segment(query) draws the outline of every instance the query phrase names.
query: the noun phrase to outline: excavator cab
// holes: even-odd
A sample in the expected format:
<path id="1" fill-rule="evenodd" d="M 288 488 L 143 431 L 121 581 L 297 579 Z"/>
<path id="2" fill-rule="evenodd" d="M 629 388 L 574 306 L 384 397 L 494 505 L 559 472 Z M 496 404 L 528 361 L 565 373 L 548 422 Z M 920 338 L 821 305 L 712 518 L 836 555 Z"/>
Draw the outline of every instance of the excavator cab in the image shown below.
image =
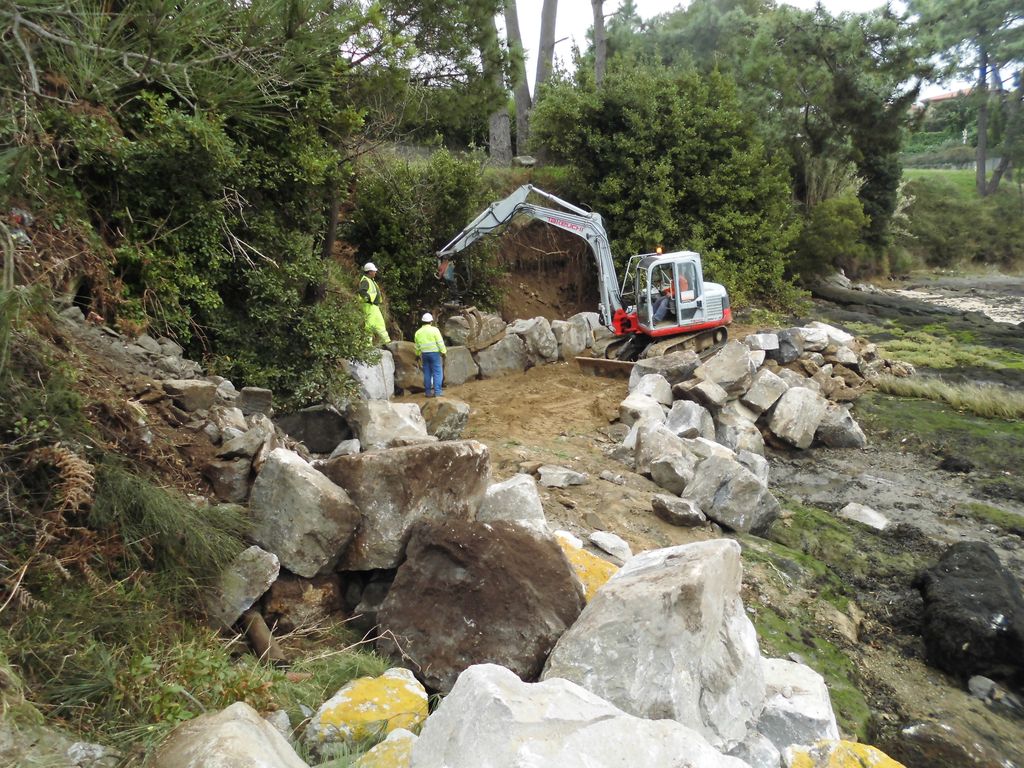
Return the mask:
<path id="1" fill-rule="evenodd" d="M 700 324 L 704 321 L 703 284 L 699 255 L 693 252 L 684 251 L 670 254 L 650 254 L 638 259 L 635 264 L 635 283 L 638 288 L 637 319 L 640 330 L 650 336 L 670 335 L 678 332 L 680 327 Z"/>

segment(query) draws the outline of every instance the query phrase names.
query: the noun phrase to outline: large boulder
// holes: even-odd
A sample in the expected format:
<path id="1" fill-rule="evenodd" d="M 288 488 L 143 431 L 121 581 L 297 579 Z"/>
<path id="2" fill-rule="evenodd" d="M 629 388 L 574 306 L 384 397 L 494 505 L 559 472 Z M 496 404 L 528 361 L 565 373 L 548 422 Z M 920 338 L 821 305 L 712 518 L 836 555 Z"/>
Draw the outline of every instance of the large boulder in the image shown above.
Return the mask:
<path id="1" fill-rule="evenodd" d="M 673 386 L 689 380 L 700 365 L 700 358 L 694 351 L 682 351 L 654 357 L 637 361 L 631 373 L 629 384 L 631 390 L 634 389 L 639 379 L 648 374 L 660 374 Z"/>
<path id="2" fill-rule="evenodd" d="M 428 436 L 427 426 L 420 409 L 415 403 L 392 403 L 381 400 L 360 400 L 351 404 L 348 409 L 348 417 L 364 450 L 387 447 L 409 441 L 427 440 Z"/>
<path id="3" fill-rule="evenodd" d="M 422 368 L 416 354 L 415 343 L 407 341 L 394 341 L 385 346 L 393 357 L 394 367 L 394 384 L 397 389 L 407 392 L 424 392 Z"/>
<path id="4" fill-rule="evenodd" d="M 789 389 L 780 397 L 773 410 L 768 425 L 775 435 L 797 448 L 806 449 L 811 445 L 817 430 L 825 416 L 828 403 L 822 396 L 808 389 L 797 386 Z"/>
<path id="5" fill-rule="evenodd" d="M 577 315 L 567 321 L 556 320 L 551 322 L 551 327 L 558 343 L 559 360 L 569 361 L 581 354 L 593 344 L 593 333 L 586 319 Z"/>
<path id="6" fill-rule="evenodd" d="M 353 744 L 370 739 L 376 739 L 397 729 L 407 730 L 419 727 L 428 717 L 428 697 L 424 688 L 409 669 L 391 668 L 378 677 L 361 677 L 347 683 L 329 699 L 321 705 L 306 727 L 304 738 L 313 751 L 322 754 L 330 752 L 330 744 Z"/>
<path id="7" fill-rule="evenodd" d="M 486 446 L 476 441 L 445 441 L 335 458 L 324 463 L 321 470 L 326 476 L 346 490 L 363 515 L 358 533 L 339 564 L 342 570 L 364 570 L 396 567 L 400 561 L 407 533 L 413 523 L 423 518 L 434 519 L 469 520 L 474 518 L 490 480 L 489 455 Z"/>
<path id="8" fill-rule="evenodd" d="M 233 768 L 308 768 L 307 764 L 298 756 L 284 737 L 254 709 L 245 703 L 238 702 L 219 712 L 205 714 L 185 722 L 174 729 L 157 750 L 150 764 L 155 768 L 196 768 L 200 767 Z"/>
<path id="9" fill-rule="evenodd" d="M 271 452 L 253 487 L 250 499 L 252 522 L 251 537 L 264 549 L 277 555 L 282 565 L 293 573 L 309 578 L 331 571 L 351 541 L 360 522 L 360 512 L 344 490 L 330 481 L 295 453 L 279 447 Z"/>
<path id="10" fill-rule="evenodd" d="M 736 452 L 744 451 L 760 455 L 764 455 L 765 449 L 764 441 L 760 431 L 752 420 L 723 411 L 719 416 L 716 423 L 715 437 L 718 442 Z"/>
<path id="11" fill-rule="evenodd" d="M 673 398 L 671 386 L 665 378 L 659 374 L 646 374 L 637 381 L 636 385 L 631 394 L 649 396 L 665 407 L 670 407 L 673 403 Z"/>
<path id="12" fill-rule="evenodd" d="M 672 405 L 667 416 L 666 425 L 673 433 L 682 438 L 690 438 L 703 437 L 714 440 L 715 435 L 715 424 L 710 412 L 699 403 L 688 400 L 677 400 Z"/>
<path id="13" fill-rule="evenodd" d="M 561 678 L 573 681 L 629 713 L 652 720 L 673 719 L 696 730 L 713 745 L 725 748 L 745 739 L 748 723 L 758 716 L 766 690 L 756 634 L 740 600 L 741 568 L 739 543 L 721 539 L 641 553 L 633 558 L 595 594 L 574 626 L 559 639 L 545 667 L 542 679 Z"/>
<path id="14" fill-rule="evenodd" d="M 673 494 L 681 495 L 694 478 L 697 460 L 692 454 L 682 451 L 659 455 L 650 462 L 650 473 L 652 481 L 662 488 Z"/>
<path id="15" fill-rule="evenodd" d="M 395 389 L 395 364 L 391 351 L 381 349 L 379 362 L 373 363 L 365 363 L 353 361 L 343 361 L 343 366 L 346 372 L 354 379 L 362 396 L 369 400 L 389 400 L 394 393 Z"/>
<path id="16" fill-rule="evenodd" d="M 865 434 L 850 412 L 850 407 L 829 403 L 825 413 L 815 433 L 815 439 L 825 446 L 835 448 L 864 448 L 867 442 Z"/>
<path id="17" fill-rule="evenodd" d="M 986 544 L 979 542 L 959 542 L 946 550 L 937 564 L 920 575 L 915 583 L 924 598 L 922 633 L 929 663 L 965 681 L 971 676 L 980 675 L 1017 684 L 1024 684 L 1024 598 L 1020 584 L 1011 572 L 1002 566 L 995 552 Z"/>
<path id="18" fill-rule="evenodd" d="M 663 405 L 649 395 L 634 392 L 630 394 L 619 405 L 619 421 L 628 426 L 647 418 L 664 421 L 665 413 Z"/>
<path id="19" fill-rule="evenodd" d="M 667 523 L 680 527 L 698 527 L 707 522 L 707 518 L 694 500 L 665 495 L 653 495 L 651 501 L 654 514 Z"/>
<path id="20" fill-rule="evenodd" d="M 458 386 L 471 380 L 475 380 L 480 374 L 480 370 L 469 349 L 463 346 L 448 347 L 444 360 L 443 382 L 445 386 Z M 422 379 L 420 387 L 422 388 Z"/>
<path id="21" fill-rule="evenodd" d="M 520 336 L 526 345 L 528 359 L 531 366 L 547 364 L 557 361 L 559 356 L 559 346 L 548 319 L 541 317 L 517 320 L 508 326 L 508 332 Z"/>
<path id="22" fill-rule="evenodd" d="M 768 369 L 762 369 L 756 373 L 752 380 L 751 386 L 741 398 L 741 402 L 757 414 L 769 410 L 788 389 L 789 385 L 780 377 Z"/>
<path id="23" fill-rule="evenodd" d="M 758 732 L 767 737 L 780 752 L 794 744 L 812 744 L 821 739 L 839 739 L 839 733 L 828 690 L 823 677 L 808 666 L 784 659 L 763 659 L 766 687 L 766 697 L 763 709 L 755 727 Z"/>
<path id="24" fill-rule="evenodd" d="M 729 401 L 729 393 L 713 380 L 701 380 L 695 379 L 673 386 L 673 393 L 676 398 L 695 402 L 709 409 L 716 410 L 721 408 Z"/>
<path id="25" fill-rule="evenodd" d="M 196 379 L 167 379 L 161 383 L 165 393 L 170 396 L 176 405 L 182 409 L 189 412 L 209 409 L 215 403 L 217 385 L 211 381 Z"/>
<path id="26" fill-rule="evenodd" d="M 655 721 L 632 716 L 571 682 L 554 678 L 537 684 L 524 683 L 508 670 L 490 663 L 467 668 L 427 722 L 413 748 L 411 768 L 619 768 L 626 765 L 647 768 L 748 768 L 742 761 L 721 755 L 694 730 L 668 720 Z"/>
<path id="27" fill-rule="evenodd" d="M 288 435 L 301 442 L 313 453 L 330 454 L 340 443 L 353 437 L 353 433 L 346 417 L 332 405 L 317 405 L 275 418 L 276 425 Z"/>
<path id="28" fill-rule="evenodd" d="M 477 514 L 477 520 L 481 522 L 491 522 L 501 520 L 516 523 L 542 533 L 548 532 L 547 523 L 535 478 L 531 475 L 517 474 L 507 480 L 490 485 L 487 489 Z"/>
<path id="29" fill-rule="evenodd" d="M 778 342 L 778 347 L 772 350 L 768 350 L 768 357 L 782 364 L 790 363 L 798 359 L 804 350 L 803 345 L 803 337 L 799 329 L 793 328 L 777 332 Z"/>
<path id="30" fill-rule="evenodd" d="M 748 390 L 757 367 L 752 358 L 750 348 L 738 341 L 730 341 L 724 345 L 720 351 L 703 363 L 702 368 L 705 378 L 715 382 L 733 397 L 738 397 Z"/>
<path id="31" fill-rule="evenodd" d="M 780 505 L 765 485 L 751 471 L 734 459 L 714 456 L 706 459 L 698 465 L 695 477 L 685 490 L 686 496 L 696 501 L 708 518 L 732 530 L 760 535 L 765 534 L 779 514 Z"/>
<path id="32" fill-rule="evenodd" d="M 376 644 L 379 651 L 412 659 L 426 686 L 447 693 L 461 672 L 473 664 L 492 662 L 506 667 L 525 679 L 536 679 L 555 641 L 578 618 L 584 602 L 571 567 L 557 543 L 551 538 L 537 536 L 519 526 L 501 520 L 490 523 L 450 520 L 418 522 L 411 531 L 405 558 L 377 617 L 383 633 Z"/>
<path id="33" fill-rule="evenodd" d="M 637 474 L 651 475 L 653 462 L 663 457 L 684 456 L 692 452 L 688 450 L 686 442 L 671 432 L 666 425 L 654 419 L 645 419 L 638 422 L 634 443 L 634 469 Z"/>
<path id="34" fill-rule="evenodd" d="M 452 346 L 467 346 L 471 343 L 475 343 L 477 349 L 487 342 L 495 343 L 506 334 L 507 323 L 499 316 L 494 314 L 473 312 L 467 315 L 456 315 L 449 318 L 445 321 L 441 329 L 444 337 Z"/>
<path id="35" fill-rule="evenodd" d="M 481 378 L 486 379 L 497 378 L 514 373 L 521 373 L 529 366 L 529 360 L 527 347 L 521 336 L 510 334 L 498 342 L 477 352 L 475 356 Z"/>
<path id="36" fill-rule="evenodd" d="M 233 559 L 221 572 L 215 584 L 206 596 L 205 601 L 208 618 L 217 628 L 229 629 L 247 609 L 270 588 L 279 575 L 280 563 L 275 555 L 256 546 L 250 546 Z"/>
<path id="37" fill-rule="evenodd" d="M 444 397 L 436 397 L 426 401 L 421 408 L 421 412 L 426 422 L 427 433 L 441 440 L 456 440 L 460 438 L 470 418 L 470 406 L 463 401 Z"/>

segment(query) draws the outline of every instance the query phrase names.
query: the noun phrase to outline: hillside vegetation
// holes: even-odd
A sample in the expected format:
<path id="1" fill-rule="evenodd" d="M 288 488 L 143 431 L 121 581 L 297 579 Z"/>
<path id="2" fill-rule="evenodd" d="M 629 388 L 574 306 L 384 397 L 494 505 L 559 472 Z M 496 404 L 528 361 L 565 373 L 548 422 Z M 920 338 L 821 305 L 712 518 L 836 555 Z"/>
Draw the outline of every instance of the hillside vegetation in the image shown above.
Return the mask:
<path id="1" fill-rule="evenodd" d="M 511 106 L 522 52 L 497 37 L 493 23 L 503 3 L 389 0 L 378 4 L 316 0 L 77 2 L 20 0 L 0 7 L 0 505 L 0 689 L 3 712 L 28 725 L 49 720 L 139 757 L 174 724 L 235 700 L 299 710 L 381 660 L 348 649 L 357 639 L 338 626 L 295 641 L 345 650 L 297 662 L 290 677 L 242 653 L 204 624 L 196 595 L 246 540 L 246 517 L 235 507 L 203 504 L 188 494 L 203 488 L 177 433 L 144 436 L 129 400 L 138 395 L 134 373 L 78 344 L 54 313 L 77 306 L 95 328 L 172 339 L 209 374 L 272 390 L 280 409 L 344 402 L 355 393 L 344 362 L 377 360 L 355 292 L 362 263 L 377 262 L 392 336 L 409 336 L 421 313 L 453 298 L 436 275 L 434 252 L 491 202 L 531 182 L 604 215 L 620 269 L 631 254 L 660 248 L 701 250 L 709 278 L 726 284 L 736 309 L 762 307 L 783 313 L 801 305 L 801 281 L 838 268 L 863 279 L 970 262 L 1015 269 L 1024 255 L 1020 196 L 1010 184 L 983 199 L 924 176 L 901 186 L 900 152 L 917 83 L 930 72 L 931 56 L 950 49 L 888 11 L 832 17 L 827 11 L 703 0 L 643 24 L 629 2 L 610 18 L 603 62 L 596 46 L 544 81 L 527 105 Z M 494 242 L 482 242 L 457 261 L 463 302 L 495 308 L 508 262 Z M 532 121 L 510 135 L 538 165 L 510 168 L 496 127 L 529 111 Z M 993 96 L 992 109 L 1007 116 L 992 141 L 1015 153 L 1013 91 Z M 538 245 L 523 260 L 551 255 Z"/>

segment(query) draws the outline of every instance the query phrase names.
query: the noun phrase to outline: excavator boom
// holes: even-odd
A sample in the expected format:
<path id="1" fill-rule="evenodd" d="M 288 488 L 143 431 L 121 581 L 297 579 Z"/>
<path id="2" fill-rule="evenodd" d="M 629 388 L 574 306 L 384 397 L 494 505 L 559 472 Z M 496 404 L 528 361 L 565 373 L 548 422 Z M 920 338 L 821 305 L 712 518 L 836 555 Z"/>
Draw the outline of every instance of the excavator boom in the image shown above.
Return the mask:
<path id="1" fill-rule="evenodd" d="M 616 311 L 623 310 L 619 283 L 616 278 L 615 267 L 608 238 L 601 216 L 595 212 L 589 212 L 531 185 L 523 185 L 504 199 L 494 202 L 436 254 L 441 260 L 460 252 L 484 236 L 503 227 L 517 216 L 521 215 L 540 220 L 582 238 L 589 246 L 594 256 L 599 275 L 600 304 L 599 309 L 604 325 L 611 328 Z M 532 192 L 565 210 L 531 204 L 527 199 Z"/>

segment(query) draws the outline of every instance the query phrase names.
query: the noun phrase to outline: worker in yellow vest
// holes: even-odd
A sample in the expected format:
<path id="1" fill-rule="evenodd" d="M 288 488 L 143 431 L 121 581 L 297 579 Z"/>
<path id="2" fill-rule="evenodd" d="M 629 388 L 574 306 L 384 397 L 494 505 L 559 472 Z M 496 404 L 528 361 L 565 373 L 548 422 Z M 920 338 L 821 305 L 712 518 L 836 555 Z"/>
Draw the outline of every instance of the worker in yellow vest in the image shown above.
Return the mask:
<path id="1" fill-rule="evenodd" d="M 363 268 L 364 274 L 360 279 L 358 292 L 363 301 L 366 329 L 370 335 L 372 344 L 379 337 L 381 346 L 390 343 L 391 339 L 387 331 L 384 319 L 380 309 L 381 297 L 381 292 L 375 281 L 375 277 L 377 273 L 377 268 L 373 262 L 367 262 Z"/>
<path id="2" fill-rule="evenodd" d="M 421 359 L 426 397 L 440 397 L 442 393 L 443 371 L 443 363 L 447 350 L 442 336 L 437 327 L 433 325 L 433 316 L 428 312 L 421 317 L 423 324 L 414 335 L 416 357 Z"/>

